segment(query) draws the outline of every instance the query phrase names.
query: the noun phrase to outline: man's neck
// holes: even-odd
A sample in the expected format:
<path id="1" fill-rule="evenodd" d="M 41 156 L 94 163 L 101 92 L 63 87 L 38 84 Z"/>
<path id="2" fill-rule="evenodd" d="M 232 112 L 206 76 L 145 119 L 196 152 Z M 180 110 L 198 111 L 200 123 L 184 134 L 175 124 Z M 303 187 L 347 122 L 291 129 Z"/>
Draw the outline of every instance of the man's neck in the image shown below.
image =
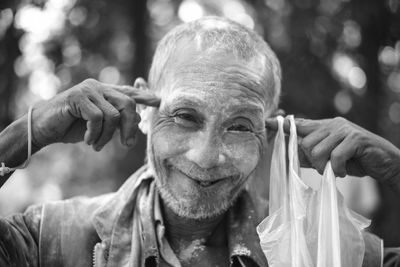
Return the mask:
<path id="1" fill-rule="evenodd" d="M 226 237 L 225 228 L 223 227 L 225 214 L 222 214 L 212 218 L 202 219 L 196 219 L 184 218 L 177 215 L 166 205 L 162 203 L 164 221 L 166 228 L 166 237 L 172 247 L 179 244 L 197 242 L 201 242 L 203 245 L 222 246 L 226 244 Z"/>

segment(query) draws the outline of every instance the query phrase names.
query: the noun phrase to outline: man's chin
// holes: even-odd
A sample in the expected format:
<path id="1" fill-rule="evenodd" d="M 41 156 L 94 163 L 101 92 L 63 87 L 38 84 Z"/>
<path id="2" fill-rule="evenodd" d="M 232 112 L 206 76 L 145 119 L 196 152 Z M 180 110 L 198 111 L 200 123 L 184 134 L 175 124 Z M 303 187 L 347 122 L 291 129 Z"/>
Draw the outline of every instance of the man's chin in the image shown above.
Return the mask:
<path id="1" fill-rule="evenodd" d="M 214 218 L 224 213 L 232 206 L 236 196 L 230 200 L 223 200 L 219 199 L 216 201 L 208 201 L 205 203 L 201 203 L 192 199 L 185 199 L 183 198 L 179 199 L 165 186 L 160 185 L 156 184 L 162 200 L 174 213 L 180 217 L 197 220 Z"/>

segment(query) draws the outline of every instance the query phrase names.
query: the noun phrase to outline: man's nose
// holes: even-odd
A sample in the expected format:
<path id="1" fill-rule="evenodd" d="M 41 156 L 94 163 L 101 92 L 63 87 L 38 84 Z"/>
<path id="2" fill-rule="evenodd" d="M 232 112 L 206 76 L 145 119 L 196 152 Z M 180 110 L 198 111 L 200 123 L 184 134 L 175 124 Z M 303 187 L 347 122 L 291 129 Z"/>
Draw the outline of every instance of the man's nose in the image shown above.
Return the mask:
<path id="1" fill-rule="evenodd" d="M 204 132 L 200 134 L 197 138 L 193 140 L 189 149 L 186 154 L 187 159 L 195 163 L 200 167 L 204 169 L 209 169 L 213 167 L 219 166 L 225 163 L 226 157 L 222 150 L 222 144 L 220 139 L 211 133 Z"/>

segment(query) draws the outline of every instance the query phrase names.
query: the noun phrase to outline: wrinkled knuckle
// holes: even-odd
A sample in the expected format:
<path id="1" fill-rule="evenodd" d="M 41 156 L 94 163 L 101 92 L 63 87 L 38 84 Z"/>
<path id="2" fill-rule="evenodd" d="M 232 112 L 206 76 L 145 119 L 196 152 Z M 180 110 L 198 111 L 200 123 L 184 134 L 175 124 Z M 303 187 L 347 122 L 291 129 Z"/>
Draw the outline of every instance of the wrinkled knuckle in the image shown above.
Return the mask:
<path id="1" fill-rule="evenodd" d="M 112 111 L 110 115 L 110 118 L 112 122 L 117 123 L 120 119 L 121 116 L 119 112 L 117 111 Z"/>
<path id="2" fill-rule="evenodd" d="M 81 99 L 81 91 L 75 88 L 71 88 L 73 89 L 69 91 L 68 92 L 65 98 L 65 99 L 67 102 L 68 103 L 72 103 L 76 101 Z"/>
<path id="3" fill-rule="evenodd" d="M 302 139 L 304 140 L 301 140 L 299 145 L 300 145 L 301 148 L 305 151 L 311 150 L 310 149 L 311 147 L 309 141 L 308 143 L 307 139 Z"/>
<path id="4" fill-rule="evenodd" d="M 333 128 L 333 129 L 337 130 L 337 129 L 341 130 L 346 129 L 346 128 L 348 125 L 347 120 L 345 118 L 341 117 L 336 117 L 332 119 L 330 123 L 331 129 Z"/>
<path id="5" fill-rule="evenodd" d="M 347 122 L 347 120 L 345 118 L 341 117 L 335 117 L 333 120 L 334 122 L 340 125 L 346 124 Z"/>
<path id="6" fill-rule="evenodd" d="M 349 138 L 353 140 L 362 140 L 363 138 L 363 137 L 362 133 L 358 130 L 352 130 L 350 134 L 349 133 Z"/>
<path id="7" fill-rule="evenodd" d="M 337 128 L 338 132 L 345 134 L 346 134 L 350 133 L 352 129 L 350 128 L 348 124 L 339 124 L 341 125 L 336 125 L 336 130 Z"/>
<path id="8" fill-rule="evenodd" d="M 90 78 L 85 80 L 81 83 L 86 87 L 95 87 L 97 86 L 99 82 L 92 78 Z"/>
<path id="9" fill-rule="evenodd" d="M 303 139 L 299 142 L 299 146 L 304 149 L 307 149 L 308 145 L 307 147 L 307 141 L 304 139 Z"/>

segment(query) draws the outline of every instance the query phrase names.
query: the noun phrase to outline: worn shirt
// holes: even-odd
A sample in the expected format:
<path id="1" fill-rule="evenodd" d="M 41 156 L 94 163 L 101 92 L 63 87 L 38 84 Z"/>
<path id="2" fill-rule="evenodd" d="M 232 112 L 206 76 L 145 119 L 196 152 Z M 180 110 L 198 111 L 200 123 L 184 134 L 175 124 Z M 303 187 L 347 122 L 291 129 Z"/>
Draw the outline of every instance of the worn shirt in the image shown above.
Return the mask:
<path id="1" fill-rule="evenodd" d="M 0 266 L 154 266 L 158 266 L 160 262 L 173 266 L 180 266 L 179 260 L 173 252 L 165 236 L 165 228 L 158 195 L 152 173 L 145 167 L 136 173 L 115 193 L 109 194 L 94 198 L 79 198 L 32 207 L 23 214 L 17 214 L 0 220 Z M 267 261 L 260 247 L 258 236 L 255 229 L 257 221 L 253 204 L 246 190 L 240 196 L 227 213 L 224 230 L 227 234 L 228 238 L 227 246 L 229 250 L 230 266 L 268 266 Z M 384 267 L 400 266 L 400 248 L 385 249 L 384 260 Z"/>
<path id="2" fill-rule="evenodd" d="M 176 267 L 180 267 L 180 262 L 172 250 L 165 236 L 165 228 L 160 205 L 160 200 L 152 173 L 145 166 L 126 181 L 124 185 L 115 193 L 109 194 L 94 198 L 77 198 L 28 208 L 24 214 L 17 214 L 0 220 L 0 266 L 88 266 L 89 261 L 95 266 L 157 266 L 161 263 Z M 256 231 L 254 206 L 247 192 L 243 192 L 226 214 L 225 225 L 220 229 L 227 232 L 227 245 L 229 252 L 231 266 L 267 266 L 267 261 L 260 247 Z M 86 225 L 92 225 L 96 237 L 85 233 L 91 231 Z"/>
<path id="3" fill-rule="evenodd" d="M 131 240 L 130 253 L 124 253 L 113 263 L 119 265 L 128 262 L 133 266 L 142 266 L 149 262 L 162 262 L 175 267 L 180 267 L 180 262 L 173 252 L 165 236 L 165 228 L 162 214 L 160 206 L 160 199 L 155 186 L 155 182 L 151 171 L 146 170 L 139 177 L 138 188 L 133 210 L 132 237 L 130 241 L 122 242 L 127 250 L 130 245 L 128 244 Z M 226 216 L 226 224 L 223 230 L 227 232 L 228 240 L 227 246 L 229 250 L 230 260 L 232 266 L 267 266 L 267 261 L 260 247 L 258 236 L 255 229 L 256 225 L 254 207 L 247 192 L 243 192 L 237 200 L 232 208 L 230 208 Z M 97 211 L 97 215 L 94 224 L 98 224 L 100 229 L 107 229 L 105 221 L 109 218 L 109 212 L 114 204 L 106 205 Z M 114 227 L 115 231 L 112 235 L 123 236 L 129 236 L 126 234 L 118 233 L 122 230 L 127 232 L 127 227 L 119 226 L 121 227 Z M 116 221 L 117 225 L 125 221 L 122 215 L 121 219 Z M 135 240 L 140 240 L 141 235 L 143 238 L 141 244 L 135 244 Z M 115 254 L 115 251 L 110 251 L 105 254 Z M 127 210 L 130 210 L 129 204 L 125 204 Z M 110 234 L 102 233 L 100 234 L 105 237 Z M 111 244 L 110 249 L 116 246 Z M 126 203 L 132 202 L 129 199 Z"/>

